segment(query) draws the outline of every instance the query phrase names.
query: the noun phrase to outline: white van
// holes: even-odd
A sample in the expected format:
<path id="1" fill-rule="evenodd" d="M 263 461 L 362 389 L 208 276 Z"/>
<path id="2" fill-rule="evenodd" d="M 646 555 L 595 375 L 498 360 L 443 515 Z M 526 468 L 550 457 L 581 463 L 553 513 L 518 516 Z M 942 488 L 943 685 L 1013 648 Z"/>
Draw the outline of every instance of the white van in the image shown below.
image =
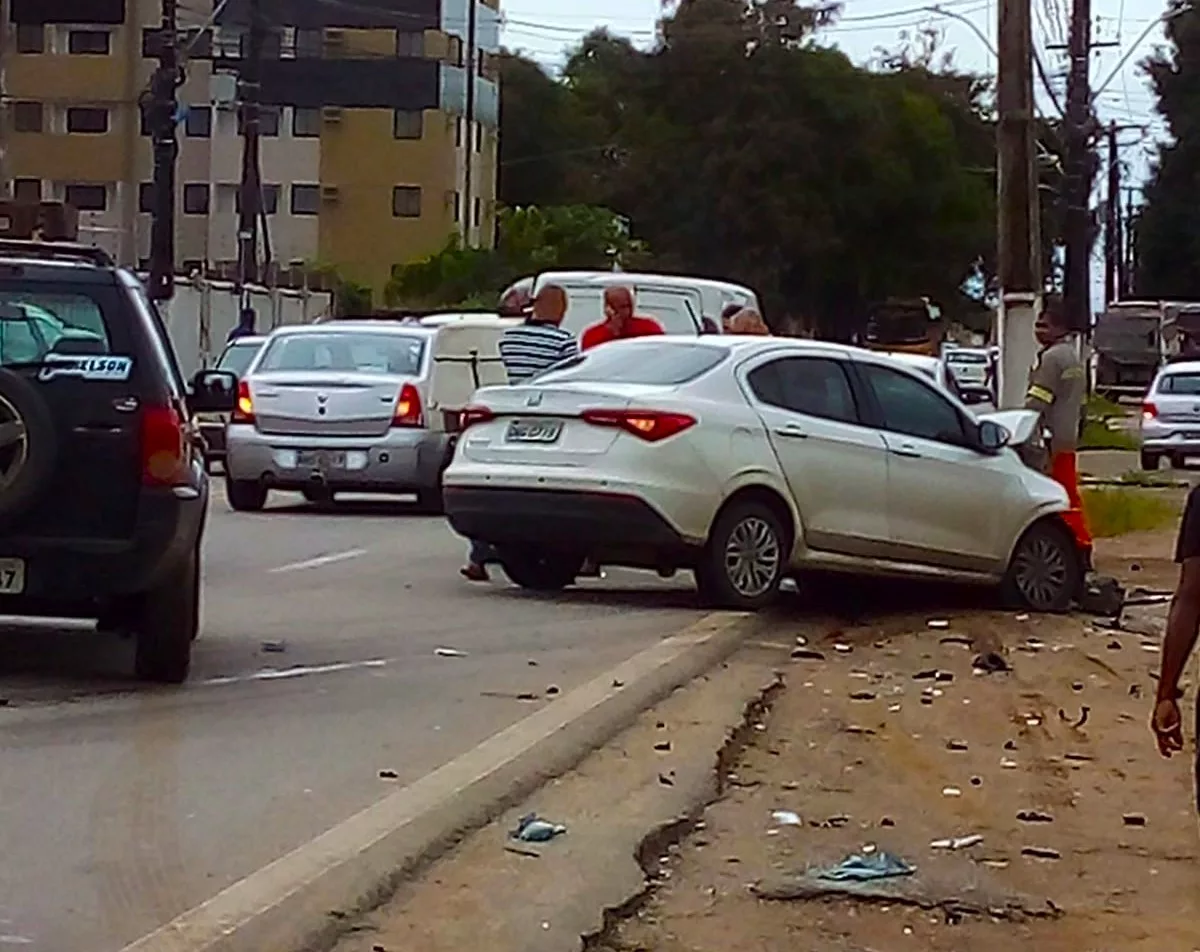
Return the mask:
<path id="1" fill-rule="evenodd" d="M 568 310 L 562 326 L 579 336 L 587 327 L 603 320 L 603 292 L 606 287 L 618 285 L 631 287 L 635 294 L 637 314 L 657 320 L 668 335 L 698 336 L 703 330 L 702 318 L 709 318 L 719 330 L 721 312 L 731 303 L 761 311 L 756 294 L 748 288 L 728 282 L 687 276 L 629 272 L 593 271 L 549 271 L 538 274 L 534 289 L 535 293 L 550 282 L 562 286 L 568 297 Z"/>

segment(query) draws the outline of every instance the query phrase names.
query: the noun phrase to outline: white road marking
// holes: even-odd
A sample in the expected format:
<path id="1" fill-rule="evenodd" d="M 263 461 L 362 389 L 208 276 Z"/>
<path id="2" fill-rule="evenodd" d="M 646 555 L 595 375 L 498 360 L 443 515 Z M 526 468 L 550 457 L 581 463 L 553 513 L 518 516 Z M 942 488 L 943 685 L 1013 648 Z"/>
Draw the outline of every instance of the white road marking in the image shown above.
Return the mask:
<path id="1" fill-rule="evenodd" d="M 359 548 L 320 556 L 276 567 L 270 570 L 270 574 L 280 574 L 320 567 L 331 564 L 352 559 L 367 554 L 368 550 Z"/>
<path id="2" fill-rule="evenodd" d="M 211 678 L 198 682 L 200 686 L 224 685 L 255 681 L 278 680 L 313 675 L 333 673 L 364 668 L 379 668 L 388 665 L 388 659 L 373 659 L 362 661 L 330 663 L 321 665 L 291 667 L 282 669 L 268 668 L 245 675 L 222 676 Z"/>

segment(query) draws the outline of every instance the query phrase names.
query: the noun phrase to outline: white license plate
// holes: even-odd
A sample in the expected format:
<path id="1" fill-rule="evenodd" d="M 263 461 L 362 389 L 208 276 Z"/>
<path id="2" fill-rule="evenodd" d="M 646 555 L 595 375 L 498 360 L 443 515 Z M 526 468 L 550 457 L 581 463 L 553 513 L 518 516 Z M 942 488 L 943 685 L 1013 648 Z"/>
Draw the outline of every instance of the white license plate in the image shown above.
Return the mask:
<path id="1" fill-rule="evenodd" d="M 324 470 L 331 469 L 344 469 L 346 465 L 346 453 L 342 451 L 300 451 L 297 456 L 297 466 Z"/>
<path id="2" fill-rule="evenodd" d="M 26 582 L 25 563 L 24 559 L 6 558 L 0 560 L 0 595 L 19 595 L 24 592 Z"/>
<path id="3" fill-rule="evenodd" d="M 542 443 L 553 443 L 559 438 L 562 428 L 562 422 L 557 420 L 533 421 L 522 421 L 518 420 L 510 423 L 505 438 L 507 442 Z"/>

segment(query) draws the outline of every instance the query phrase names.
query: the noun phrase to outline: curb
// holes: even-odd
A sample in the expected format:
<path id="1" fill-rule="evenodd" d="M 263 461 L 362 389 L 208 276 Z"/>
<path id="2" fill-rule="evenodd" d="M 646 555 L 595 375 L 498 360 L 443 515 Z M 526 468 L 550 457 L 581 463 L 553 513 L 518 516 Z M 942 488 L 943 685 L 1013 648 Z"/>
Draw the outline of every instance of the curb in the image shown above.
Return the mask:
<path id="1" fill-rule="evenodd" d="M 417 781 L 385 797 L 331 829 L 130 944 L 120 952 L 254 952 L 328 948 L 354 919 L 381 904 L 408 878 L 511 805 L 580 762 L 587 754 L 633 723 L 643 711 L 731 655 L 760 624 L 759 617 L 743 613 L 714 613 L 643 651 L 537 711 Z"/>

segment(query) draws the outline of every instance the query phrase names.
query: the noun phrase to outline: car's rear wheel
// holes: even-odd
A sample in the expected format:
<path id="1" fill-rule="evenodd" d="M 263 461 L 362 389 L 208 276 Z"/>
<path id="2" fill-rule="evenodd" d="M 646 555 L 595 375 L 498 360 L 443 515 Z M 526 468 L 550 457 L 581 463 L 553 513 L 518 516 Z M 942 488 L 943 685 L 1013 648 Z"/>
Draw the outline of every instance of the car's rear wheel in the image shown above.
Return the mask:
<path id="1" fill-rule="evenodd" d="M 198 546 L 152 590 L 144 595 L 133 625 L 136 638 L 135 673 L 140 680 L 163 683 L 178 684 L 185 681 L 189 673 L 192 645 L 199 632 L 200 614 L 200 560 Z"/>
<path id="2" fill-rule="evenodd" d="M 584 558 L 550 550 L 521 547 L 499 547 L 497 554 L 499 563 L 510 580 L 520 587 L 537 591 L 559 591 L 575 583 L 583 564 Z"/>
<path id="3" fill-rule="evenodd" d="M 1140 459 L 1141 469 L 1148 471 L 1157 471 L 1160 465 L 1161 455 L 1157 453 L 1142 451 L 1140 454 Z"/>
<path id="4" fill-rule="evenodd" d="M 266 503 L 268 491 L 264 485 L 255 481 L 241 480 L 236 480 L 226 475 L 226 483 L 227 497 L 232 510 L 247 512 L 261 511 Z"/>
<path id="5" fill-rule="evenodd" d="M 305 500 L 310 504 L 316 506 L 323 507 L 332 505 L 334 501 L 334 493 L 326 487 L 307 487 L 302 490 L 302 494 Z"/>
<path id="6" fill-rule="evenodd" d="M 707 544 L 694 573 L 702 598 L 713 606 L 741 610 L 757 610 L 771 604 L 778 596 L 780 584 L 787 566 L 787 533 L 780 519 L 769 506 L 754 500 L 734 503 L 721 513 L 713 527 Z"/>
<path id="7" fill-rule="evenodd" d="M 1066 527 L 1046 520 L 1029 528 L 1015 547 L 1004 583 L 1006 596 L 1014 603 L 1038 612 L 1058 613 L 1067 611 L 1082 589 L 1084 570 L 1083 560 L 1073 537 Z"/>
<path id="8" fill-rule="evenodd" d="M 423 513 L 431 515 L 441 515 L 444 511 L 444 501 L 440 482 L 438 486 L 418 491 L 417 496 L 417 507 Z"/>

